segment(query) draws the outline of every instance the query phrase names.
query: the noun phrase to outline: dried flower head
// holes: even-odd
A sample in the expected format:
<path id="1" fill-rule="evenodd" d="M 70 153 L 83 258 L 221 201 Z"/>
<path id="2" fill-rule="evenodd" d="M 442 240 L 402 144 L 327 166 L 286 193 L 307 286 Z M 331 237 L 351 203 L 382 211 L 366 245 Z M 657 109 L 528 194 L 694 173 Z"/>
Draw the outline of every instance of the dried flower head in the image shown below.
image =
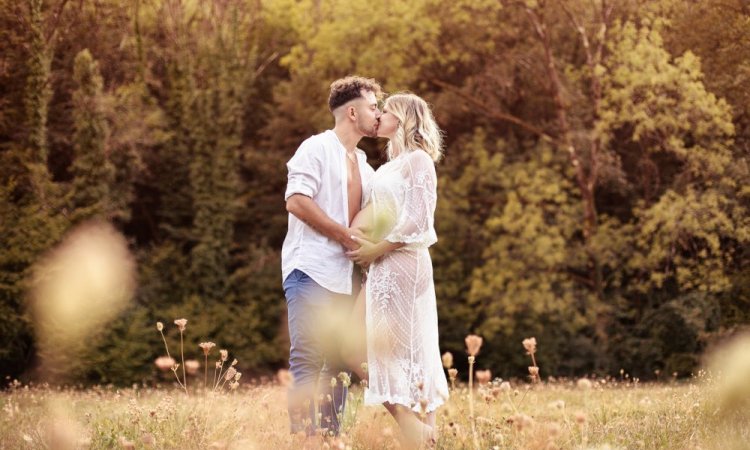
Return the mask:
<path id="1" fill-rule="evenodd" d="M 503 381 L 500 385 L 500 390 L 505 392 L 509 392 L 511 390 L 511 386 L 509 382 L 507 381 Z"/>
<path id="2" fill-rule="evenodd" d="M 229 384 L 231 390 L 236 390 L 240 384 L 236 381 L 233 382 Z"/>
<path id="3" fill-rule="evenodd" d="M 337 379 L 334 377 L 332 377 L 330 383 L 330 384 L 332 388 L 336 386 L 337 384 Z"/>
<path id="4" fill-rule="evenodd" d="M 155 364 L 159 370 L 164 371 L 170 370 L 175 364 L 175 360 L 168 356 L 162 356 L 155 359 Z"/>
<path id="5" fill-rule="evenodd" d="M 156 325 L 158 331 L 162 331 L 164 326 L 162 322 L 157 322 Z"/>
<path id="6" fill-rule="evenodd" d="M 215 369 L 219 369 L 223 366 L 222 365 L 221 361 L 217 361 L 215 364 Z"/>
<path id="7" fill-rule="evenodd" d="M 532 355 L 536 353 L 536 351 L 537 343 L 535 337 L 530 337 L 532 338 L 527 338 L 522 341 L 522 343 L 527 353 L 527 354 Z"/>
<path id="8" fill-rule="evenodd" d="M 587 378 L 581 378 L 577 380 L 577 387 L 581 389 L 591 389 L 593 385 L 591 381 Z"/>
<path id="9" fill-rule="evenodd" d="M 227 360 L 228 358 L 228 351 L 224 349 L 221 349 L 220 352 L 221 357 L 220 357 L 222 362 Z"/>
<path id="10" fill-rule="evenodd" d="M 231 364 L 231 366 L 236 366 L 238 364 L 238 360 L 236 358 L 234 359 L 233 360 Z"/>
<path id="11" fill-rule="evenodd" d="M 234 374 L 234 379 L 235 381 L 239 381 L 240 377 L 241 379 L 242 373 L 240 372 L 236 372 L 235 376 Z"/>
<path id="12" fill-rule="evenodd" d="M 450 378 L 451 380 L 455 380 L 457 376 L 458 371 L 454 368 L 452 368 L 448 370 L 449 379 Z"/>
<path id="13" fill-rule="evenodd" d="M 349 374 L 345 372 L 341 372 L 338 374 L 338 378 L 341 382 L 344 387 L 349 387 L 351 384 L 351 379 Z"/>
<path id="14" fill-rule="evenodd" d="M 528 369 L 529 373 L 531 377 L 536 378 L 539 376 L 539 367 L 535 366 L 529 366 Z"/>
<path id="15" fill-rule="evenodd" d="M 188 322 L 187 319 L 181 318 L 183 319 L 178 319 L 173 322 L 176 324 L 181 332 L 185 330 L 187 322 Z"/>
<path id="16" fill-rule="evenodd" d="M 472 356 L 476 356 L 481 348 L 483 341 L 482 337 L 475 335 L 468 335 L 465 339 L 468 354 Z"/>
<path id="17" fill-rule="evenodd" d="M 225 380 L 227 380 L 227 381 L 233 378 L 237 372 L 235 368 L 233 367 L 229 367 L 225 374 Z"/>
<path id="18" fill-rule="evenodd" d="M 444 367 L 444 368 L 449 369 L 453 367 L 453 357 L 452 353 L 448 352 L 445 352 L 442 356 L 442 363 Z"/>
<path id="19" fill-rule="evenodd" d="M 188 374 L 192 375 L 196 374 L 198 370 L 200 367 L 200 363 L 196 360 L 186 360 L 185 363 L 185 369 L 187 373 Z"/>
<path id="20" fill-rule="evenodd" d="M 476 379 L 477 381 L 480 385 L 484 385 L 490 382 L 491 378 L 491 371 L 489 370 L 477 370 L 475 374 Z"/>
<path id="21" fill-rule="evenodd" d="M 212 342 L 203 342 L 199 344 L 199 346 L 203 351 L 204 355 L 208 355 L 211 349 L 216 346 L 216 344 Z"/>

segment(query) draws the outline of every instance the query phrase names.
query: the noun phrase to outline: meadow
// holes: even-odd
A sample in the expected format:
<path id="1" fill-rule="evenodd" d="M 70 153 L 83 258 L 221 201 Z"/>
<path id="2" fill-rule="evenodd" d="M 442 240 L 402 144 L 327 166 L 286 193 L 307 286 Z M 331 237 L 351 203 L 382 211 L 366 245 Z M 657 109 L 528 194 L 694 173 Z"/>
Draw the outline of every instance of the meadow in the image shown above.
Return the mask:
<path id="1" fill-rule="evenodd" d="M 438 411 L 439 436 L 436 449 L 749 449 L 750 431 L 747 408 L 726 408 L 720 404 L 715 381 L 703 372 L 688 382 L 641 383 L 627 378 L 548 379 L 540 383 L 494 381 L 474 387 L 474 420 L 471 420 L 468 385 L 456 384 L 446 405 Z M 260 382 L 252 379 L 233 390 L 184 393 L 180 388 L 134 386 L 123 389 L 103 386 L 81 389 L 12 384 L 1 394 L 0 449 L 44 448 L 65 449 L 155 448 L 208 449 L 296 449 L 312 443 L 287 433 L 286 390 L 277 380 Z M 311 447 L 329 449 L 401 449 L 398 427 L 382 407 L 362 406 L 362 388 L 352 385 L 343 434 L 337 438 L 320 439 Z"/>

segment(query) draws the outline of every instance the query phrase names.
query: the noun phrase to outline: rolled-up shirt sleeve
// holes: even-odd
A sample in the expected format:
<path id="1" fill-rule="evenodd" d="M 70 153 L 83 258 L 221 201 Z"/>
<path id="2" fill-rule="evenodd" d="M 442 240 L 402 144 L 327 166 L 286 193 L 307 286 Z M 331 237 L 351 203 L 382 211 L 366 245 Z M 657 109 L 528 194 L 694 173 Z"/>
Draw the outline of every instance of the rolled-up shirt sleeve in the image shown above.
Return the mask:
<path id="1" fill-rule="evenodd" d="M 319 146 L 303 142 L 294 155 L 287 163 L 288 175 L 288 179 L 285 194 L 285 201 L 295 194 L 301 194 L 309 197 L 314 198 L 319 189 L 322 176 L 322 152 Z"/>

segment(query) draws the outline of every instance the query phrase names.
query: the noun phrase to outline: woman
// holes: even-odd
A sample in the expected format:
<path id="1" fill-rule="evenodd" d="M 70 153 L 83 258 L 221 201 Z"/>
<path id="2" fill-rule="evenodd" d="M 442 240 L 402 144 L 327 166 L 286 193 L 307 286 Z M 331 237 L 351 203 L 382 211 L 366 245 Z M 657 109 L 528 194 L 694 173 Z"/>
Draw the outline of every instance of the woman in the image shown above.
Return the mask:
<path id="1" fill-rule="evenodd" d="M 366 325 L 367 373 L 357 367 L 365 358 L 362 349 L 349 359 L 354 370 L 364 379 L 369 379 L 364 404 L 384 404 L 399 423 L 407 437 L 434 438 L 435 411 L 448 398 L 448 385 L 443 371 L 438 343 L 438 328 L 432 264 L 428 248 L 437 241 L 434 225 L 434 214 L 436 203 L 436 176 L 434 164 L 442 155 L 442 140 L 441 133 L 426 102 L 414 94 L 396 94 L 387 99 L 380 120 L 378 136 L 389 138 L 388 161 L 375 172 L 365 192 L 365 206 L 351 224 L 361 234 L 354 237 L 361 245 L 360 249 L 346 253 L 355 262 L 369 268 L 365 287 L 355 305 L 355 320 L 364 320 Z"/>

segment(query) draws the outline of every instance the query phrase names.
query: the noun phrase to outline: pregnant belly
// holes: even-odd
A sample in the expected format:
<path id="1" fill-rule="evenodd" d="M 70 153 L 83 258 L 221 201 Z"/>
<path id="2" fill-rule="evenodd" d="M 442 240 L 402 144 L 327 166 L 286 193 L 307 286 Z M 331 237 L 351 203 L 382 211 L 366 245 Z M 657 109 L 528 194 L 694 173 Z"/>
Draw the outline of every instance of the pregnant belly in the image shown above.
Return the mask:
<path id="1" fill-rule="evenodd" d="M 355 216 L 350 225 L 351 228 L 357 231 L 367 238 L 371 240 L 373 232 L 373 207 L 371 201 Z"/>

